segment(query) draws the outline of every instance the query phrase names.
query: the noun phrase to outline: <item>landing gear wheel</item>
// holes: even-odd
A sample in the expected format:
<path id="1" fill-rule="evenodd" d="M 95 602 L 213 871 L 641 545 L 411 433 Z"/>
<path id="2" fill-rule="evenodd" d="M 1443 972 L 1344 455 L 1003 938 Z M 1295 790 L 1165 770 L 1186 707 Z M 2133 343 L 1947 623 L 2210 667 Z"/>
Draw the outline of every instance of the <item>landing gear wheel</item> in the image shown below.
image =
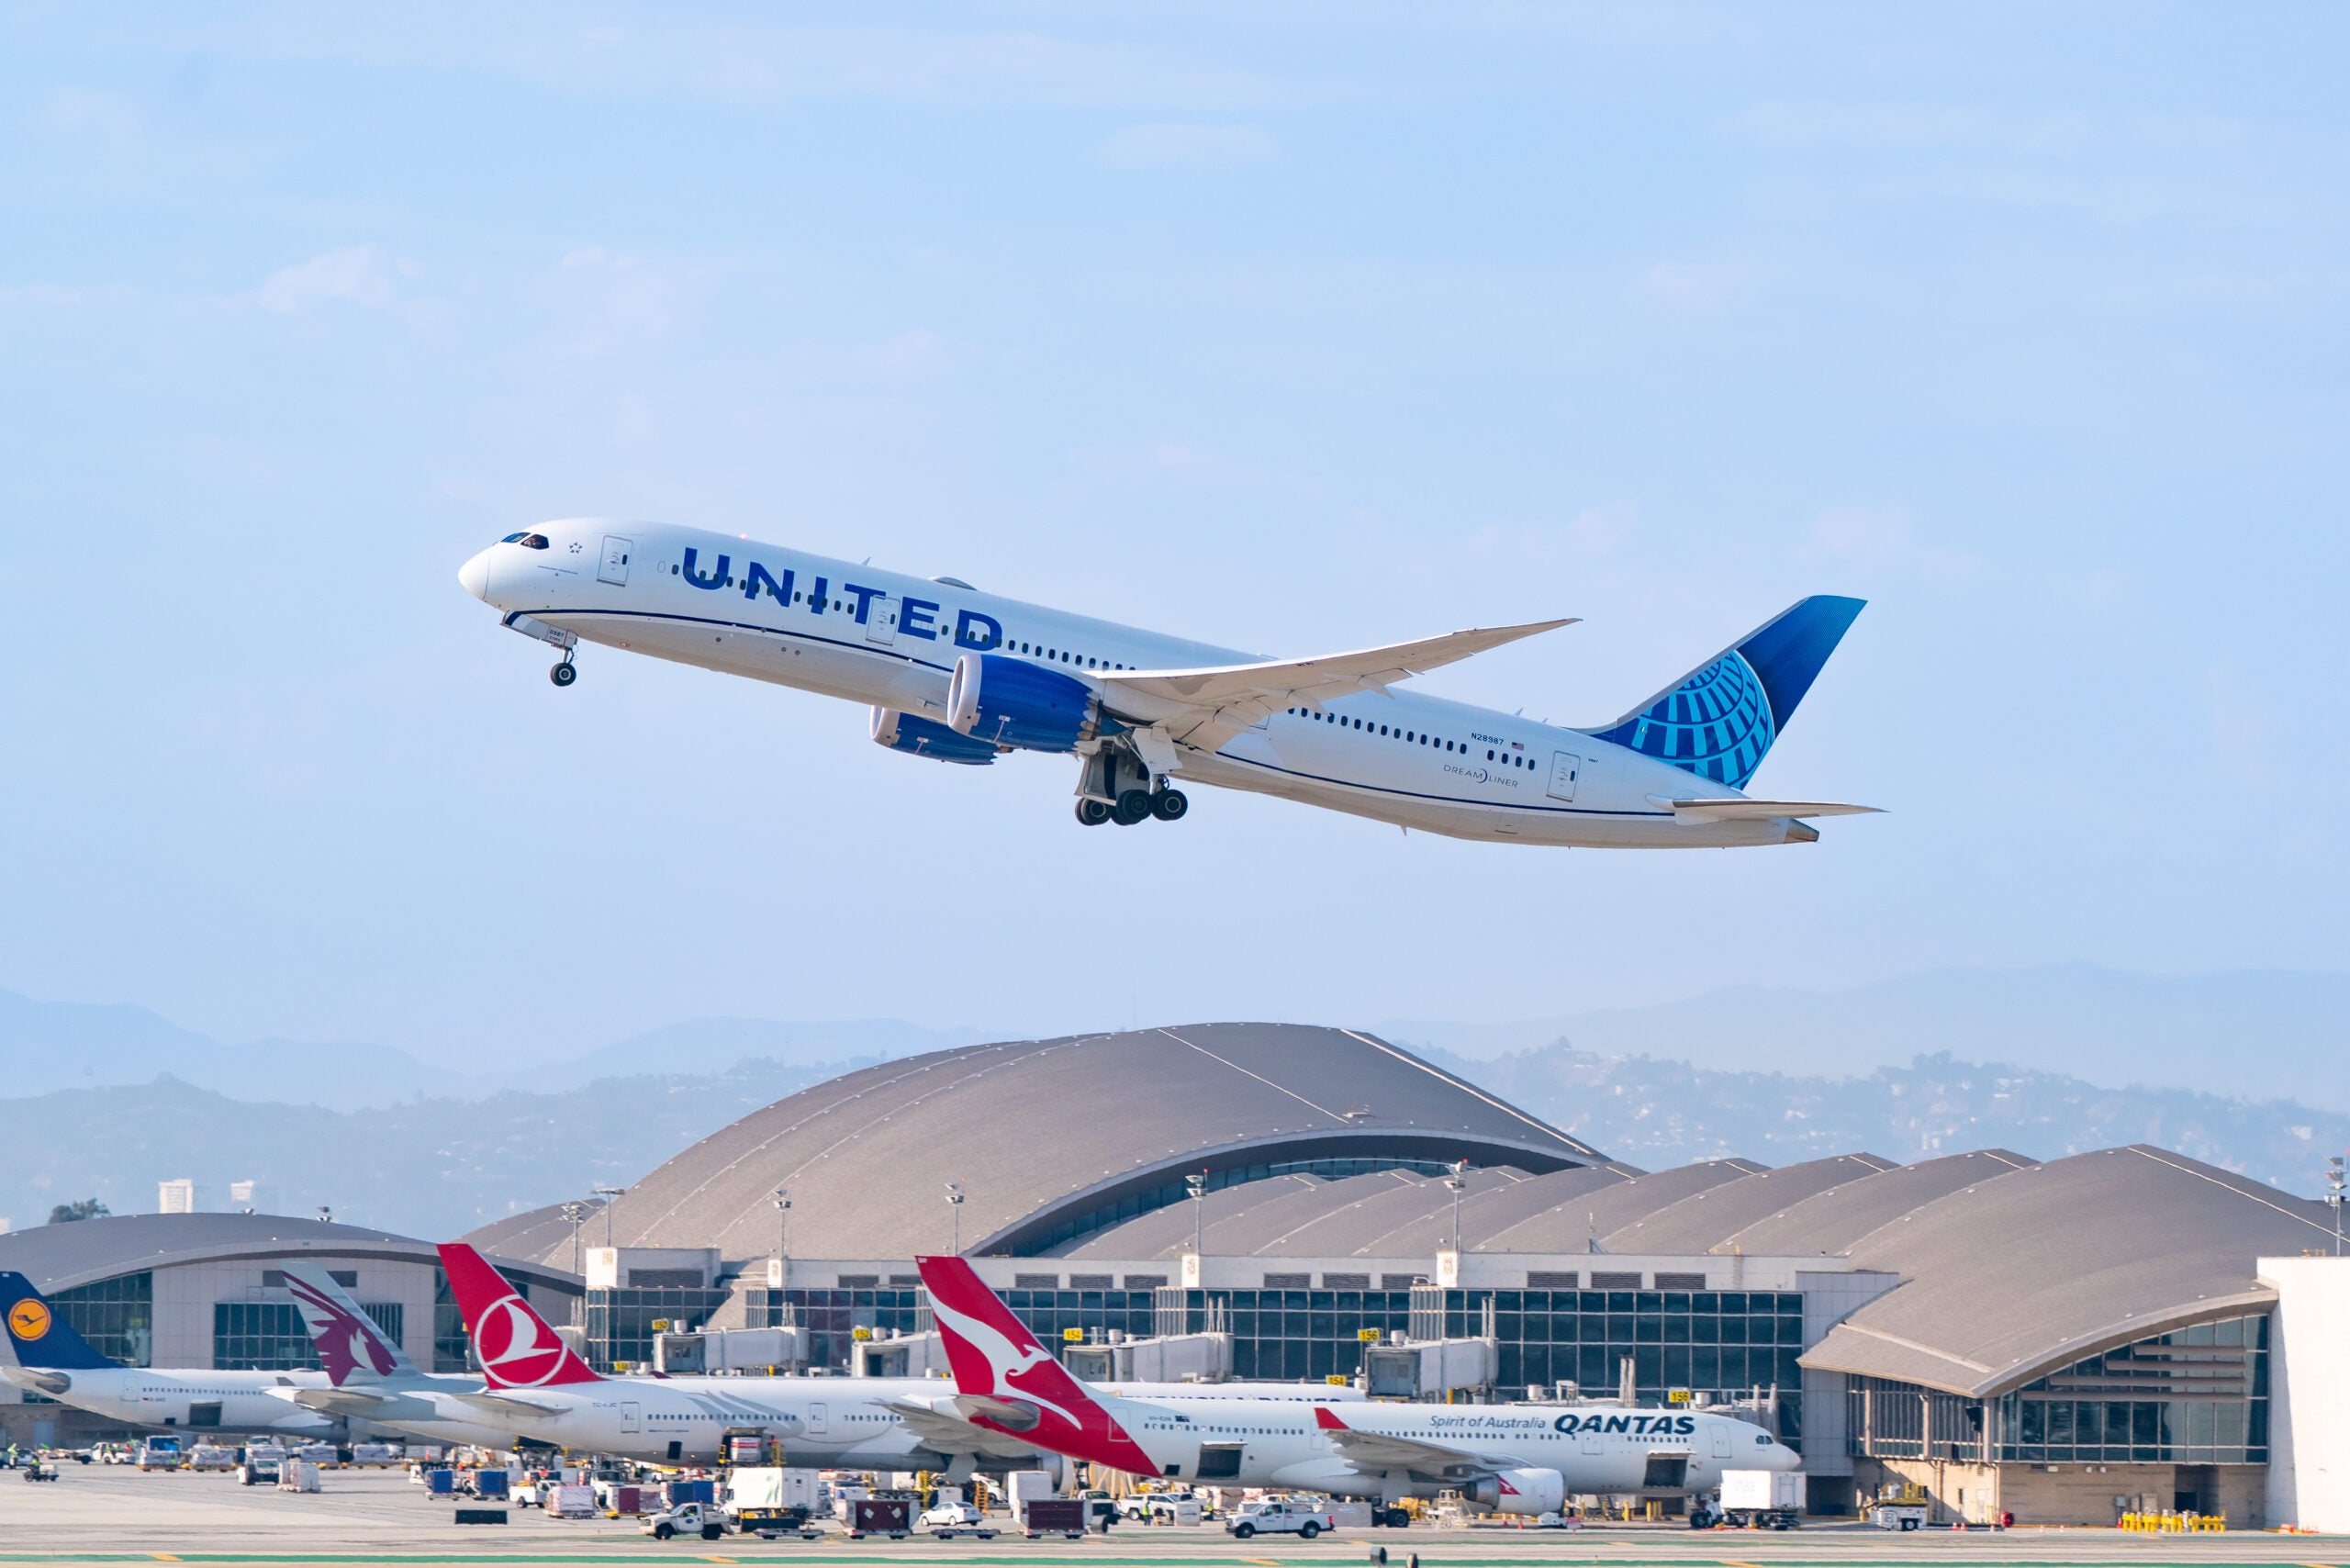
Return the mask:
<path id="1" fill-rule="evenodd" d="M 573 684 L 577 678 L 576 667 L 567 658 L 550 668 L 550 679 L 559 688 L 566 688 Z"/>
<path id="2" fill-rule="evenodd" d="M 1150 818 L 1154 812 L 1154 797 L 1148 792 L 1138 788 L 1121 792 L 1113 810 L 1112 820 L 1121 826 L 1136 825 Z"/>
<path id="3" fill-rule="evenodd" d="M 1151 813 L 1162 822 L 1175 822 L 1186 814 L 1189 803 L 1186 796 L 1178 790 L 1163 789 L 1149 798 Z"/>
<path id="4" fill-rule="evenodd" d="M 1089 798 L 1080 799 L 1075 807 L 1075 817 L 1080 823 L 1088 827 L 1101 825 L 1110 821 L 1113 813 L 1113 808 L 1104 802 Z"/>

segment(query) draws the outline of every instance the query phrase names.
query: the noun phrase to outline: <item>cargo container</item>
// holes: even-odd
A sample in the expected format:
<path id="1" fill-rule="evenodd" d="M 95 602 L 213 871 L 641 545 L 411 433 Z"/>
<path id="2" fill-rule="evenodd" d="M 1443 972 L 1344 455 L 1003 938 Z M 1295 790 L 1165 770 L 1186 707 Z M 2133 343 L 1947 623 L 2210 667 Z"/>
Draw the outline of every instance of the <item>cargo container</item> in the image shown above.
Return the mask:
<path id="1" fill-rule="evenodd" d="M 510 1495 L 511 1474 L 504 1469 L 484 1469 L 473 1473 L 473 1489 L 476 1495 L 484 1498 L 506 1498 Z"/>
<path id="2" fill-rule="evenodd" d="M 288 1459 L 281 1465 L 277 1489 L 283 1492 L 304 1493 L 319 1493 L 321 1489 L 321 1473 L 319 1466 L 313 1462 L 297 1459 Z"/>
<path id="3" fill-rule="evenodd" d="M 447 1468 L 434 1468 L 424 1473 L 423 1480 L 429 1495 L 436 1497 L 453 1495 L 456 1490 L 456 1473 Z"/>
<path id="4" fill-rule="evenodd" d="M 1028 1539 L 1037 1539 L 1046 1534 L 1058 1533 L 1073 1540 L 1081 1538 L 1086 1529 L 1086 1506 L 1083 1500 L 1053 1496 L 1034 1496 L 1015 1504 L 1015 1512 Z"/>
<path id="5" fill-rule="evenodd" d="M 755 1530 L 764 1526 L 786 1529 L 800 1529 L 818 1507 L 821 1475 L 812 1468 L 746 1467 L 734 1469 L 726 1481 L 724 1512 L 738 1529 Z"/>
<path id="6" fill-rule="evenodd" d="M 679 1479 L 664 1483 L 661 1488 L 661 1500 L 666 1507 L 674 1508 L 687 1503 L 693 1502 L 715 1505 L 719 1500 L 717 1482 L 708 1479 Z"/>
<path id="7" fill-rule="evenodd" d="M 182 1467 L 183 1456 L 179 1439 L 173 1437 L 150 1437 L 141 1443 L 138 1450 L 137 1464 L 140 1470 L 176 1470 Z"/>
<path id="8" fill-rule="evenodd" d="M 868 1496 L 856 1499 L 851 1503 L 848 1521 L 850 1539 L 862 1539 L 868 1535 L 881 1535 L 893 1539 L 903 1539 L 911 1534 L 912 1514 L 911 1498 Z"/>
<path id="9" fill-rule="evenodd" d="M 551 1487 L 542 1488 L 543 1511 L 560 1518 L 587 1518 L 594 1517 L 596 1510 L 593 1491 L 589 1485 L 578 1484 L 559 1484 Z"/>

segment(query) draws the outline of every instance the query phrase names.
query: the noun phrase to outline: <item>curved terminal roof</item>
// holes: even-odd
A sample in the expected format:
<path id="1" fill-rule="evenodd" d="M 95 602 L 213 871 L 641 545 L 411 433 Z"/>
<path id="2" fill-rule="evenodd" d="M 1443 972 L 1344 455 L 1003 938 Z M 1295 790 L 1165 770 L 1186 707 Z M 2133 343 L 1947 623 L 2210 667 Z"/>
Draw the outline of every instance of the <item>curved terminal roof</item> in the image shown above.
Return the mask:
<path id="1" fill-rule="evenodd" d="M 2136 1144 L 2005 1170 L 1881 1224 L 1850 1247 L 1853 1267 L 1899 1274 L 1904 1283 L 1855 1311 L 1803 1357 L 1805 1366 L 1919 1383 L 1978 1397 L 2005 1392 L 2098 1352 L 2192 1323 L 2265 1309 L 2274 1294 L 2255 1281 L 2255 1259 L 2331 1245 L 2333 1234 L 2326 1207 L 2168 1151 Z"/>
<path id="2" fill-rule="evenodd" d="M 1695 1193 L 1770 1169 L 1758 1163 L 1734 1159 L 1704 1162 L 1632 1177 L 1586 1192 L 1568 1194 L 1553 1205 L 1479 1240 L 1476 1250 L 1553 1253 L 1585 1252 L 1593 1241 Z"/>
<path id="3" fill-rule="evenodd" d="M 1708 1252 L 1752 1221 L 1843 1182 L 1873 1178 L 1893 1167 L 1893 1162 L 1870 1154 L 1857 1153 L 1812 1160 L 1774 1170 L 1763 1170 L 1706 1187 L 1656 1209 L 1601 1238 L 1601 1247 L 1609 1252 L 1689 1255 Z"/>
<path id="4" fill-rule="evenodd" d="M 775 1189 L 790 1191 L 790 1250 L 798 1257 L 893 1260 L 943 1249 L 952 1231 L 946 1183 L 960 1184 L 963 1250 L 1025 1255 L 1053 1249 L 1181 1195 L 1185 1174 L 1201 1171 L 1251 1187 L 1283 1166 L 1346 1159 L 1451 1161 L 1538 1172 L 1605 1162 L 1589 1146 L 1402 1049 L 1357 1031 L 1286 1025 L 1218 1024 L 955 1048 L 862 1069 L 762 1108 L 697 1144 L 636 1182 L 611 1205 L 611 1234 L 620 1247 L 715 1247 L 731 1259 L 773 1255 L 779 1242 Z M 542 1245 L 534 1255 L 568 1261 L 569 1229 L 540 1220 L 510 1233 Z"/>
<path id="5" fill-rule="evenodd" d="M 1841 1182 L 1757 1220 L 1728 1237 L 1723 1245 L 1749 1254 L 1785 1256 L 1842 1254 L 1871 1231 L 1954 1191 L 2038 1162 L 2007 1149 L 1989 1149 L 1948 1156 Z"/>
<path id="6" fill-rule="evenodd" d="M 0 1267 L 23 1273 L 46 1294 L 143 1271 L 214 1261 L 316 1259 L 375 1259 L 439 1267 L 438 1252 L 431 1242 L 358 1226 L 289 1216 L 235 1214 L 114 1215 L 0 1234 Z M 577 1294 L 580 1281 L 569 1273 L 497 1256 L 492 1260 L 514 1276 L 533 1283 Z"/>

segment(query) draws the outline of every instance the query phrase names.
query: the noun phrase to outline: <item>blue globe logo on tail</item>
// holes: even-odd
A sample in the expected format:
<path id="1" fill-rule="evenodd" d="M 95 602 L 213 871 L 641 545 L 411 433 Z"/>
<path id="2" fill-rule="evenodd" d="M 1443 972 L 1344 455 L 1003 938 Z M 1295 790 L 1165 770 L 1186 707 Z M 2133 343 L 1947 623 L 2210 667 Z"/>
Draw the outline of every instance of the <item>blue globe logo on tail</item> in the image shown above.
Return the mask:
<path id="1" fill-rule="evenodd" d="M 1763 685 L 1742 655 L 1730 650 L 1701 668 L 1631 720 L 1624 744 L 1646 755 L 1666 760 L 1691 772 L 1735 787 L 1751 778 L 1775 737 L 1774 721 Z"/>

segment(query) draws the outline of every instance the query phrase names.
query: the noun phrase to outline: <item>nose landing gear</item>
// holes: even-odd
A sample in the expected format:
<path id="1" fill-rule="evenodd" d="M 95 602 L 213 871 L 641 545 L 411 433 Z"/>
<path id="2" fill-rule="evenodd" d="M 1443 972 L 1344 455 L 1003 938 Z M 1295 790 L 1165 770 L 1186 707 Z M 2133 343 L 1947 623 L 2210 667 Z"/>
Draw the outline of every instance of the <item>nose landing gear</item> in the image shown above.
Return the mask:
<path id="1" fill-rule="evenodd" d="M 550 680 L 559 688 L 567 688 L 577 679 L 577 672 L 570 652 L 566 651 L 562 661 L 551 667 Z"/>

